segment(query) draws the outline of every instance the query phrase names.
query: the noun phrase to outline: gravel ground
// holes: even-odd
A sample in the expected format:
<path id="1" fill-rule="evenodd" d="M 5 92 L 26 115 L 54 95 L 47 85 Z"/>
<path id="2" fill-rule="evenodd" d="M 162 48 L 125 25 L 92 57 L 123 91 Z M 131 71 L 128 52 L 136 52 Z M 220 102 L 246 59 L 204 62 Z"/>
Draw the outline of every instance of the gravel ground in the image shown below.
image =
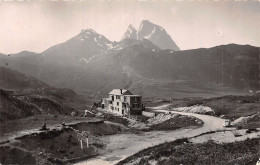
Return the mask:
<path id="1" fill-rule="evenodd" d="M 157 131 L 145 132 L 138 134 L 125 134 L 115 135 L 104 137 L 104 141 L 107 141 L 107 145 L 105 153 L 103 155 L 88 161 L 83 161 L 76 164 L 80 165 L 93 165 L 100 164 L 104 165 L 109 164 L 115 164 L 120 161 L 144 149 L 163 143 L 176 140 L 176 139 L 193 137 L 201 134 L 213 131 L 223 130 L 228 129 L 223 127 L 224 119 L 218 118 L 217 117 L 198 114 L 189 113 L 181 112 L 170 112 L 175 113 L 183 115 L 192 116 L 197 118 L 203 121 L 205 123 L 202 127 L 194 129 L 180 129 L 172 131 Z M 161 106 L 153 108 L 153 111 L 160 112 L 169 112 L 167 108 L 170 105 L 164 105 L 166 106 Z"/>

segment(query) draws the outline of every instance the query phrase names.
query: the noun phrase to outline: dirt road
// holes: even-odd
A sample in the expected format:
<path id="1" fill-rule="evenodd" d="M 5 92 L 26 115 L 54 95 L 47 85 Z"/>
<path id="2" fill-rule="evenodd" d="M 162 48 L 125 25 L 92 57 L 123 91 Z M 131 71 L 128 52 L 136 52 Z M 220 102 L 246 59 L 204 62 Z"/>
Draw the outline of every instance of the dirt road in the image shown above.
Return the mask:
<path id="1" fill-rule="evenodd" d="M 151 147 L 165 142 L 172 141 L 181 138 L 188 138 L 205 133 L 212 131 L 222 130 L 227 129 L 222 126 L 225 120 L 217 117 L 198 114 L 180 112 L 170 111 L 172 113 L 179 113 L 177 114 L 192 116 L 202 120 L 205 123 L 202 127 L 194 129 L 182 129 L 171 131 L 160 131 L 146 132 L 139 134 L 122 134 L 103 137 L 105 138 L 103 140 L 107 142 L 107 147 L 104 151 L 104 154 L 96 158 L 81 162 L 77 163 L 77 165 L 95 165 L 99 164 L 106 165 L 115 164 L 120 161 L 148 147 Z M 167 105 L 163 105 L 165 106 L 153 107 L 152 110 L 158 112 L 170 112 L 167 109 Z"/>

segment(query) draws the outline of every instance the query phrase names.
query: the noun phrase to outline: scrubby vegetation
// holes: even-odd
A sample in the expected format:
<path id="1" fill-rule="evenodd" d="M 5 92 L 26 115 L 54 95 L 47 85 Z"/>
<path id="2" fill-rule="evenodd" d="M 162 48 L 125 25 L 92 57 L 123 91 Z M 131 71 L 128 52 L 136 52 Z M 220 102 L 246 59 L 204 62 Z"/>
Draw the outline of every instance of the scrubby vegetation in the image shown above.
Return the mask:
<path id="1" fill-rule="evenodd" d="M 252 164 L 256 164 L 256 163 L 260 156 L 259 149 L 259 139 L 255 139 L 247 140 L 242 142 L 238 142 L 225 144 L 217 144 L 211 141 L 205 143 L 199 144 L 193 144 L 188 142 L 188 139 L 182 139 L 173 142 L 167 143 L 162 144 L 154 147 L 149 148 L 138 153 L 118 163 L 119 164 L 126 164 L 131 162 L 135 162 L 135 164 L 146 164 L 146 165 L 156 162 L 156 164 L 161 165 L 184 164 L 217 164 L 215 165 L 224 164 L 244 164 L 248 165 Z"/>
<path id="2" fill-rule="evenodd" d="M 227 96 L 215 98 L 207 99 L 203 100 L 203 105 L 210 106 L 213 110 L 214 108 L 215 113 L 218 117 L 220 115 L 224 115 L 228 118 L 232 120 L 238 118 L 242 116 L 247 116 L 252 115 L 256 113 L 260 112 L 260 95 L 255 95 L 251 96 Z"/>
<path id="3" fill-rule="evenodd" d="M 101 137 L 107 135 L 112 135 L 122 133 L 129 133 L 129 130 L 115 124 L 111 124 L 96 120 L 90 121 L 92 119 L 88 118 L 86 122 L 66 124 L 68 126 L 62 129 L 59 127 L 53 128 L 47 131 L 38 132 L 34 132 L 20 136 L 16 137 L 14 143 L 6 142 L 6 146 L 0 146 L 0 162 L 4 164 L 67 164 L 81 160 L 86 160 L 93 157 L 97 156 L 101 153 L 105 146 L 105 141 L 102 141 Z M 77 133 L 82 131 L 89 131 L 89 148 L 87 148 L 86 143 L 83 143 L 84 147 L 82 150 L 80 147 L 80 143 L 77 137 Z M 15 157 L 11 155 L 12 153 L 16 155 Z M 28 158 L 28 160 L 24 160 Z"/>
<path id="4" fill-rule="evenodd" d="M 73 111 L 77 111 L 72 107 L 62 103 L 58 103 L 58 102 L 49 98 L 35 95 L 31 95 L 25 96 L 27 95 L 21 96 L 7 96 L 0 93 L 0 100 L 1 98 L 0 107 L 0 121 L 7 120 L 11 120 L 23 118 L 35 115 L 44 114 L 71 115 L 69 114 Z"/>
<path id="5" fill-rule="evenodd" d="M 13 94 L 8 94 L 6 90 L 0 89 L 0 122 L 3 121 L 18 119 L 38 115 L 45 115 L 49 114 L 54 115 L 71 115 L 71 112 L 78 112 L 88 108 L 87 103 L 78 95 L 73 91 L 64 89 L 42 88 L 43 89 L 27 89 L 16 91 L 9 91 Z"/>
<path id="6" fill-rule="evenodd" d="M 68 161 L 85 157 L 92 157 L 98 155 L 98 149 L 103 147 L 103 144 L 93 140 L 92 139 L 89 148 L 84 147 L 84 149 L 80 149 L 80 145 L 77 136 L 76 132 L 70 128 L 67 128 L 62 130 L 53 130 L 46 132 L 34 133 L 27 135 L 18 138 L 19 141 L 15 142 L 13 146 L 21 148 L 25 151 L 31 152 L 36 159 L 37 163 L 33 164 L 64 164 Z M 0 160 L 5 163 L 4 159 Z M 8 153 L 3 153 L 6 154 Z M 34 163 L 29 163 L 32 164 Z"/>
<path id="7" fill-rule="evenodd" d="M 147 98 L 143 98 L 143 102 L 146 107 L 152 107 L 159 106 L 164 104 L 168 104 L 171 103 L 171 99 L 158 98 L 150 97 L 145 97 Z"/>
<path id="8" fill-rule="evenodd" d="M 170 109 L 172 109 L 180 107 L 188 107 L 197 105 L 201 105 L 209 107 L 214 110 L 214 114 L 209 114 L 211 115 L 220 116 L 225 118 L 230 119 L 233 121 L 241 117 L 245 117 L 255 115 L 255 117 L 243 123 L 243 127 L 248 128 L 255 128 L 260 126 L 260 122 L 259 117 L 260 115 L 255 114 L 260 114 L 260 97 L 259 93 L 251 96 L 227 96 L 212 98 L 206 99 L 208 98 L 195 98 L 173 99 L 169 100 L 171 101 L 166 100 L 170 105 Z M 162 100 L 161 103 L 163 103 Z"/>
<path id="9" fill-rule="evenodd" d="M 161 123 L 160 123 L 153 125 L 148 129 L 149 131 L 154 130 L 176 130 L 181 128 L 196 127 L 202 126 L 203 122 L 200 120 L 193 117 L 185 116 L 178 115 L 178 117 L 172 118 Z"/>
<path id="10" fill-rule="evenodd" d="M 22 149 L 10 146 L 1 146 L 0 149 L 0 157 L 1 163 L 6 164 L 36 164 L 36 160 L 35 159 L 30 152 L 25 151 Z"/>
<path id="11" fill-rule="evenodd" d="M 260 128 L 260 113 L 257 113 L 257 114 L 247 117 L 241 120 L 239 120 L 241 121 L 235 124 L 238 128 L 251 129 Z M 240 117 L 238 120 L 241 119 Z"/>
<path id="12" fill-rule="evenodd" d="M 105 121 L 101 121 L 97 122 L 81 123 L 80 123 L 70 126 L 77 130 L 82 131 L 88 130 L 90 133 L 96 136 L 112 135 L 114 134 L 125 133 L 129 132 L 129 129 L 124 129 L 120 126 L 112 124 L 107 124 L 103 122 Z"/>
<path id="13" fill-rule="evenodd" d="M 104 117 L 103 119 L 109 121 L 125 125 L 126 126 L 128 126 L 129 122 L 128 120 L 121 117 L 117 116 L 107 113 L 103 113 Z"/>
<path id="14" fill-rule="evenodd" d="M 0 67 L 0 122 L 5 121 L 24 118 L 41 114 L 46 115 L 46 114 L 59 115 L 70 115 L 72 111 L 84 110 L 88 108 L 87 104 L 89 103 L 83 97 L 79 95 L 71 89 L 57 88 L 52 87 L 37 79 L 32 77 L 29 77 L 23 74 L 5 67 Z"/>
<path id="15" fill-rule="evenodd" d="M 198 97 L 178 99 L 168 98 L 170 99 L 156 98 L 144 98 L 144 102 L 147 108 L 148 107 L 149 107 L 161 105 L 168 104 L 170 105 L 170 109 L 181 107 L 188 107 L 192 106 L 199 105 L 207 106 L 213 109 L 215 113 L 214 115 L 219 116 L 224 115 L 226 119 L 227 118 L 233 120 L 234 120 L 240 117 L 244 117 L 249 116 L 255 114 L 259 112 L 260 114 L 260 94 L 254 94 L 256 95 L 248 96 L 227 96 L 212 98 L 198 98 Z"/>

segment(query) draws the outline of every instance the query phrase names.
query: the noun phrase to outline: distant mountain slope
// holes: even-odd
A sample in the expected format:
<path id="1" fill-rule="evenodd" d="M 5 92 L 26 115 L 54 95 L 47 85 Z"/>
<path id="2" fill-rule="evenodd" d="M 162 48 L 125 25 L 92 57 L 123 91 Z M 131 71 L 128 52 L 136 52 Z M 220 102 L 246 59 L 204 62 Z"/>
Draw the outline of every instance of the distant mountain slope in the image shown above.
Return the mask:
<path id="1" fill-rule="evenodd" d="M 43 82 L 36 79 L 35 78 L 26 76 L 21 73 L 18 72 L 10 69 L 6 67 L 0 67 L 0 88 L 4 89 L 13 90 L 29 88 L 45 88 L 49 86 Z"/>
<path id="2" fill-rule="evenodd" d="M 248 90 L 259 91 L 259 48 L 254 47 L 247 45 L 239 45 L 231 44 L 205 49 L 199 49 L 175 52 L 170 50 L 151 51 L 136 45 L 123 49 L 115 55 L 114 59 L 118 59 L 123 71 L 127 76 L 127 83 L 129 87 L 138 90 L 146 96 L 163 96 L 178 97 L 201 96 L 216 96 L 230 94 L 245 94 Z M 233 91 L 241 91 L 237 93 Z"/>
<path id="3" fill-rule="evenodd" d="M 241 45 L 229 44 L 231 45 L 219 46 L 208 49 L 199 49 L 173 52 L 165 50 L 152 52 L 144 49 L 139 49 L 135 47 L 131 47 L 121 50 L 119 54 L 129 56 L 125 56 L 121 59 L 125 66 L 128 66 L 137 73 L 145 77 L 156 79 L 169 80 L 189 80 L 204 83 L 222 83 L 229 85 L 240 87 L 252 86 L 259 87 L 259 49 L 248 45 Z M 131 55 L 135 53 L 135 56 Z"/>
<path id="4" fill-rule="evenodd" d="M 87 48 L 85 51 L 81 50 L 80 54 L 74 54 L 75 52 L 80 50 L 76 45 L 74 48 L 74 44 L 68 49 L 59 48 L 64 47 L 69 43 L 60 44 L 49 49 L 40 54 L 29 56 L 20 57 L 16 55 L 12 55 L 7 57 L 3 57 L 1 61 L 0 59 L 0 64 L 5 65 L 6 61 L 9 63 L 8 67 L 21 71 L 27 75 L 30 75 L 44 81 L 45 82 L 54 86 L 58 87 L 75 89 L 78 92 L 83 93 L 90 94 L 91 97 L 95 97 L 99 93 L 100 89 L 104 89 L 109 90 L 115 86 L 123 86 L 125 79 L 125 75 L 120 67 L 118 67 L 119 63 L 114 57 L 120 50 L 131 46 L 142 49 L 151 51 L 151 52 L 161 50 L 149 41 L 144 39 L 143 41 L 127 39 L 119 43 L 114 43 L 122 49 L 117 49 L 109 50 L 103 53 L 95 54 L 89 58 L 85 56 L 84 60 L 81 60 L 84 55 L 88 53 Z M 59 53 L 53 53 L 57 47 Z"/>
<path id="5" fill-rule="evenodd" d="M 87 30 L 82 30 L 79 34 L 65 42 L 54 46 L 41 53 L 45 60 L 48 60 L 49 62 L 53 62 L 57 64 L 64 63 L 62 64 L 66 63 L 68 64 L 76 62 L 80 63 L 81 62 L 87 62 L 91 59 L 89 58 L 93 58 L 97 55 L 105 53 L 112 49 L 116 49 L 113 44 L 114 43 L 110 41 L 102 35 L 95 32 L 94 30 L 90 29 L 85 29 Z"/>
<path id="6" fill-rule="evenodd" d="M 56 114 L 69 115 L 73 111 L 77 111 L 81 110 L 86 106 L 87 102 L 73 91 L 69 89 L 63 89 L 55 88 L 51 87 L 37 79 L 32 77 L 28 77 L 18 72 L 5 67 L 0 67 L 0 121 L 7 120 L 11 120 L 31 116 L 39 114 Z"/>

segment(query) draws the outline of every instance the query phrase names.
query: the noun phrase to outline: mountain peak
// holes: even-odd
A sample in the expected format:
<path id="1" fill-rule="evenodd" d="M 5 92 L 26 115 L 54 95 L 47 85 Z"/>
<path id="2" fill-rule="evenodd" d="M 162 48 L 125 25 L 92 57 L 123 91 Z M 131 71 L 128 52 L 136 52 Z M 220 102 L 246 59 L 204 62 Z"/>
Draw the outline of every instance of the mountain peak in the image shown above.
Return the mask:
<path id="1" fill-rule="evenodd" d="M 121 41 L 125 39 L 137 39 L 137 34 L 136 36 L 137 32 L 137 31 L 135 27 L 131 24 L 130 24 L 127 29 L 127 30 L 124 34 L 121 40 Z"/>
<path id="2" fill-rule="evenodd" d="M 96 31 L 90 28 L 87 29 L 83 30 L 85 29 L 81 30 L 81 35 L 82 33 L 85 34 L 98 34 Z"/>
<path id="3" fill-rule="evenodd" d="M 170 35 L 167 33 L 165 29 L 160 26 L 153 23 L 148 20 L 143 20 L 140 25 L 138 30 L 137 30 L 130 24 L 127 29 L 127 30 L 121 40 L 121 41 L 125 39 L 130 39 L 141 40 L 146 39 L 150 41 L 157 46 L 162 49 L 169 49 L 176 50 L 180 50 L 178 46 L 176 44 L 172 39 Z"/>
<path id="4" fill-rule="evenodd" d="M 138 31 L 140 31 L 145 28 L 146 29 L 155 29 L 156 28 L 162 31 L 165 31 L 165 29 L 160 26 L 153 23 L 148 20 L 143 20 L 141 23 L 139 28 Z"/>
<path id="5" fill-rule="evenodd" d="M 153 23 L 148 20 L 143 20 L 142 19 L 141 24 L 150 24 L 148 23 L 153 24 Z"/>
<path id="6" fill-rule="evenodd" d="M 128 29 L 131 29 L 136 30 L 136 29 L 131 23 L 128 27 Z"/>
<path id="7" fill-rule="evenodd" d="M 78 38 L 82 40 L 83 39 L 92 39 L 96 41 L 97 40 L 107 40 L 105 41 L 109 40 L 107 39 L 102 35 L 98 33 L 94 30 L 90 28 L 84 30 L 83 31 L 82 29 L 78 36 Z"/>
<path id="8" fill-rule="evenodd" d="M 165 29 L 158 25 L 151 22 L 147 20 L 143 20 L 137 33 L 138 39 L 142 39 L 145 38 L 149 40 L 156 45 L 162 49 L 168 49 L 175 50 L 180 50 L 178 46 L 176 44 L 172 39 L 170 35 L 167 33 Z"/>

